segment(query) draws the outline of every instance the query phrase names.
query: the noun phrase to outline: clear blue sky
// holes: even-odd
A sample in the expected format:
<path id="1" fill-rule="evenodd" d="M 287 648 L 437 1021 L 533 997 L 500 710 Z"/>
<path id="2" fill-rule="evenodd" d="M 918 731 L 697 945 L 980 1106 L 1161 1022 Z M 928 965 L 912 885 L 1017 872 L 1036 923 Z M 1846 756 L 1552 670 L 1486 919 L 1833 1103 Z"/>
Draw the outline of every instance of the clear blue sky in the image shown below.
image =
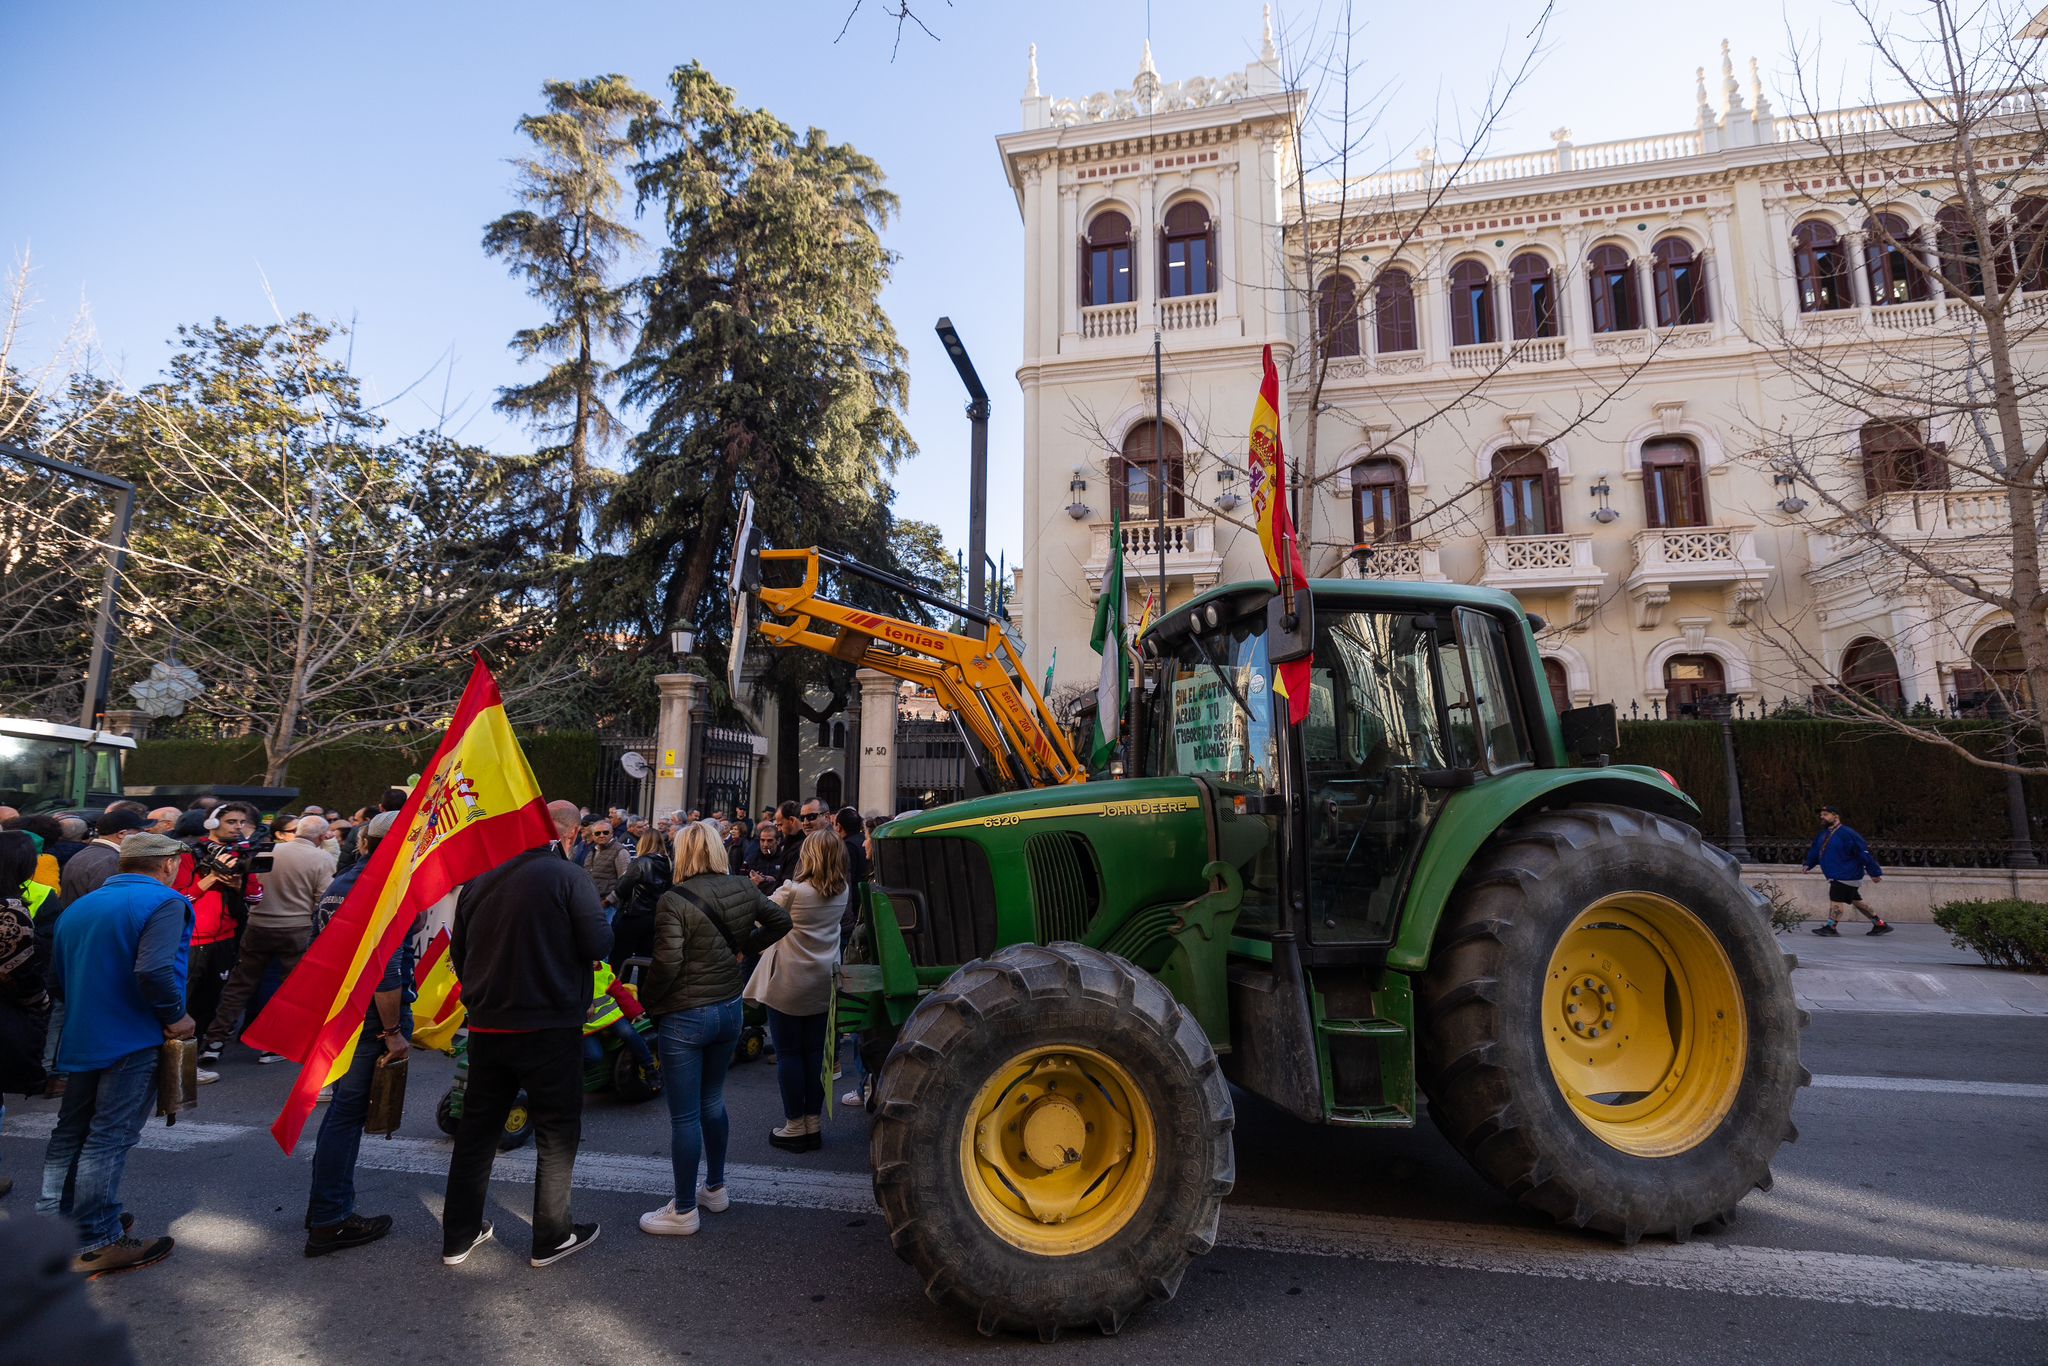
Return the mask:
<path id="1" fill-rule="evenodd" d="M 1071 97 L 1130 83 L 1148 24 L 1142 0 L 912 1 L 940 41 L 907 28 L 893 64 L 894 23 L 870 0 L 836 43 L 852 0 L 568 4 L 270 3 L 117 4 L 14 1 L 0 15 L 8 72 L 0 87 L 0 250 L 32 253 L 39 310 L 23 351 L 47 353 L 82 303 L 110 366 L 135 384 L 157 373 L 178 322 L 268 319 L 266 279 L 281 309 L 355 322 L 355 368 L 400 428 L 432 425 L 446 395 L 463 436 L 505 450 L 528 442 L 488 408 L 497 388 L 520 378 L 504 341 L 536 315 L 519 286 L 478 248 L 483 224 L 510 206 L 507 159 L 522 150 L 513 125 L 546 80 L 620 71 L 659 94 L 672 67 L 697 58 L 748 102 L 851 143 L 880 161 L 904 205 L 887 238 L 902 258 L 885 301 L 911 355 L 911 428 L 922 453 L 898 474 L 900 512 L 940 522 L 956 545 L 966 532 L 964 395 L 930 329 L 939 314 L 952 316 L 993 394 L 991 551 L 1019 549 L 1017 389 L 1022 293 L 1021 230 L 992 139 L 1017 125 L 1027 44 L 1036 41 L 1044 93 Z M 1718 40 L 1730 37 L 1746 84 L 1746 56 L 1759 55 L 1767 78 L 1785 68 L 1786 16 L 1803 34 L 1823 26 L 1838 58 L 1853 41 L 1841 6 L 1807 0 L 1728 0 L 1708 15 L 1605 0 L 1562 0 L 1545 59 L 1492 150 L 1547 147 L 1549 129 L 1567 124 L 1581 142 L 1680 129 L 1693 121 L 1693 68 L 1704 63 L 1718 100 Z M 1506 0 L 1441 0 L 1428 6 L 1360 5 L 1373 79 L 1393 87 L 1386 135 L 1402 148 L 1480 99 L 1495 56 L 1540 8 Z M 1248 0 L 1190 0 L 1154 10 L 1151 41 L 1164 79 L 1219 74 L 1245 64 L 1257 48 L 1261 8 Z M 1280 5 L 1280 22 L 1308 26 L 1313 6 Z"/>

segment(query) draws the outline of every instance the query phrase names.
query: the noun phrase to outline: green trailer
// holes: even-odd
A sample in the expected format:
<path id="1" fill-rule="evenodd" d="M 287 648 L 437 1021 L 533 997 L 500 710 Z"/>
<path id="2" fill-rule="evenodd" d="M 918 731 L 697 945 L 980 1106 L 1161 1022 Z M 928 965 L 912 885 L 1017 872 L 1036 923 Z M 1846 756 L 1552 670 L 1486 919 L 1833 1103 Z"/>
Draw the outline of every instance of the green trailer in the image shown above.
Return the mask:
<path id="1" fill-rule="evenodd" d="M 1232 1085 L 1309 1122 L 1370 1130 L 1414 1125 L 1421 1108 L 1490 1183 L 1560 1223 L 1631 1241 L 1721 1228 L 1750 1189 L 1766 1187 L 1803 1072 L 1788 960 L 1733 859 L 1698 835 L 1696 808 L 1663 772 L 1613 763 L 1613 709 L 1552 710 L 1529 617 L 1513 597 L 1487 589 L 1365 580 L 1319 581 L 1290 617 L 1267 584 L 1218 587 L 1156 622 L 1141 644 L 1149 665 L 1132 720 L 1129 777 L 973 799 L 894 820 L 876 834 L 871 885 L 840 982 L 839 1027 L 859 1030 L 871 1070 L 873 1181 L 895 1245 L 936 1301 L 962 1306 L 984 1331 L 1116 1330 L 1131 1311 L 1172 1297 L 1191 1258 L 1210 1249 L 1234 1174 Z M 1313 647 L 1307 721 L 1288 726 L 1274 666 Z"/>

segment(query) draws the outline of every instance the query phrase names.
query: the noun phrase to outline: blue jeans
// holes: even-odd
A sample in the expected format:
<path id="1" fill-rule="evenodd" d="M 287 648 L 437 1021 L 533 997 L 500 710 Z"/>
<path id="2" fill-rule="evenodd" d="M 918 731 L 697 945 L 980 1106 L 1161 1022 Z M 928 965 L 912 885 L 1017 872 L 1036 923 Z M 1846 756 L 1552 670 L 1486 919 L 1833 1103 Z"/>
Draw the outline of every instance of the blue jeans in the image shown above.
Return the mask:
<path id="1" fill-rule="evenodd" d="M 698 1164 L 702 1157 L 706 1187 L 722 1186 L 730 1126 L 722 1089 L 742 1027 L 742 1004 L 737 997 L 725 1003 L 676 1012 L 659 1018 L 659 1037 L 667 1099 L 672 1125 L 672 1162 L 678 1211 L 695 1208 Z"/>
<path id="2" fill-rule="evenodd" d="M 150 1047 L 125 1056 L 103 1069 L 70 1073 L 57 1121 L 47 1147 L 38 1213 L 71 1217 L 76 1225 L 81 1253 L 92 1252 L 117 1242 L 122 1236 L 119 1189 L 128 1153 L 137 1141 L 155 1102 L 159 1048 Z"/>
<path id="3" fill-rule="evenodd" d="M 792 1120 L 822 1113 L 824 1101 L 823 1075 L 826 1039 L 827 1013 L 796 1016 L 769 1007 L 767 1012 L 769 1032 L 777 1053 L 777 1074 L 785 1118 Z"/>
<path id="4" fill-rule="evenodd" d="M 359 1035 L 349 1070 L 336 1083 L 316 1139 L 307 1217 L 311 1228 L 328 1227 L 345 1221 L 355 1210 L 355 1167 L 367 1114 L 369 1097 L 378 1062 L 385 1054 L 378 1036 L 382 1024 L 366 1024 Z M 410 1009 L 401 1012 L 401 1028 L 411 1035 Z"/>

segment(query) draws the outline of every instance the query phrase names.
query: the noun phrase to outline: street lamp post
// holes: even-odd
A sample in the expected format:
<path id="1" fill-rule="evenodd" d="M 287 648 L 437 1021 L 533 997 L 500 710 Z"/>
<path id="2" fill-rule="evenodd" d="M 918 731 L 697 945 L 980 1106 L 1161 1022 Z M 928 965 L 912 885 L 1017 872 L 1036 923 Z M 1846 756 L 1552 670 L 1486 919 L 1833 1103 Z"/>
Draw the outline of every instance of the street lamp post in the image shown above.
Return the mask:
<path id="1" fill-rule="evenodd" d="M 109 556 L 93 632 L 91 653 L 84 683 L 80 717 L 80 728 L 93 729 L 97 718 L 106 711 L 112 660 L 118 629 L 116 606 L 124 569 L 134 501 L 134 485 L 128 481 L 80 466 L 43 456 L 20 444 L 0 444 L 0 454 L 114 491 L 117 497 L 115 530 L 109 544 Z"/>
<path id="2" fill-rule="evenodd" d="M 990 399 L 959 336 L 949 317 L 941 317 L 934 328 L 970 396 L 966 411 L 970 421 L 970 512 L 968 546 L 968 606 L 978 612 L 986 610 L 986 529 L 988 424 L 991 408 Z"/>

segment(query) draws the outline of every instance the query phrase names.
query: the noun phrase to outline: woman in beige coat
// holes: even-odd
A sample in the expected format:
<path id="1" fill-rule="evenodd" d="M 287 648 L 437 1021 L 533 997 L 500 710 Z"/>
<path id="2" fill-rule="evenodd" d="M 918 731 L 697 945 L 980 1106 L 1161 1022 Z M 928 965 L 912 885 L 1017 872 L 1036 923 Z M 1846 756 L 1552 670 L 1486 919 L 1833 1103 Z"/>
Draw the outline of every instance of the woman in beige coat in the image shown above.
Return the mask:
<path id="1" fill-rule="evenodd" d="M 845 848 L 835 831 L 815 831 L 801 844 L 795 874 L 771 898 L 788 912 L 791 931 L 764 950 L 743 997 L 767 1008 L 769 1033 L 777 1052 L 778 1075 L 786 1122 L 770 1131 L 770 1143 L 788 1151 L 808 1151 L 820 1148 L 824 1088 L 823 1075 L 833 971 L 840 950 L 840 925 L 849 892 Z"/>

